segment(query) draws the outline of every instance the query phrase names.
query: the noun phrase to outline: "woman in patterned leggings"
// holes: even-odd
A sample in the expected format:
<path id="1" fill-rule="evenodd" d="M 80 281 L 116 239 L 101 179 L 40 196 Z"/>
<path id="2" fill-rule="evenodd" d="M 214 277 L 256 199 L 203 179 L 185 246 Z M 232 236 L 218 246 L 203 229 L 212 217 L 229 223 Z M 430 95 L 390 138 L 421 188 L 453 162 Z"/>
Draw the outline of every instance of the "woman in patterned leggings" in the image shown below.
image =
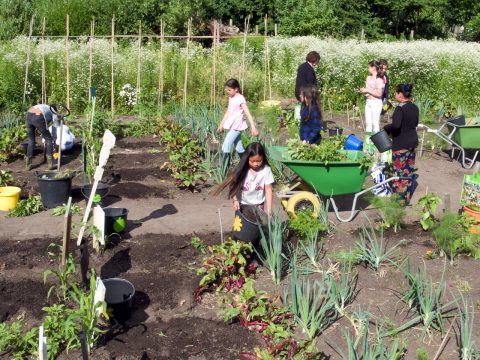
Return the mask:
<path id="1" fill-rule="evenodd" d="M 395 97 L 399 103 L 394 112 L 392 118 L 392 123 L 385 126 L 384 128 L 392 137 L 392 169 L 395 175 L 401 177 L 408 177 L 412 179 L 402 179 L 394 181 L 392 185 L 393 190 L 406 205 L 409 203 L 413 190 L 414 184 L 412 183 L 415 164 L 415 158 L 416 148 L 418 144 L 418 138 L 416 130 L 419 120 L 419 110 L 417 106 L 411 102 L 413 84 L 400 84 L 396 86 Z"/>

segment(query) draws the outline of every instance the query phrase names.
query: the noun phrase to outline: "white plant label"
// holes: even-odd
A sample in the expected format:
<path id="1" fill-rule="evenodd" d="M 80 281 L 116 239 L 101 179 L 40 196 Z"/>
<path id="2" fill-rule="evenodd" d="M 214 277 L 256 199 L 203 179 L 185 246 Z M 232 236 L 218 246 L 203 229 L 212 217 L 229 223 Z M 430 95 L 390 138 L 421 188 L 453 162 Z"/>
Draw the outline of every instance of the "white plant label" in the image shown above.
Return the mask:
<path id="1" fill-rule="evenodd" d="M 47 345 L 47 339 L 44 335 L 44 328 L 42 324 L 39 329 L 39 343 L 38 348 L 39 360 L 48 360 Z"/>
<path id="2" fill-rule="evenodd" d="M 95 309 L 95 307 L 96 303 L 105 301 L 106 289 L 103 282 L 100 277 L 97 277 L 96 282 L 96 289 L 95 291 L 93 305 Z M 97 313 L 99 316 L 102 312 L 102 308 L 100 307 L 96 309 Z"/>
<path id="3" fill-rule="evenodd" d="M 93 210 L 93 225 L 97 228 L 99 232 L 98 235 L 94 233 L 93 236 L 94 246 L 99 243 L 103 246 L 105 245 L 105 213 L 103 209 L 99 206 L 95 206 Z"/>

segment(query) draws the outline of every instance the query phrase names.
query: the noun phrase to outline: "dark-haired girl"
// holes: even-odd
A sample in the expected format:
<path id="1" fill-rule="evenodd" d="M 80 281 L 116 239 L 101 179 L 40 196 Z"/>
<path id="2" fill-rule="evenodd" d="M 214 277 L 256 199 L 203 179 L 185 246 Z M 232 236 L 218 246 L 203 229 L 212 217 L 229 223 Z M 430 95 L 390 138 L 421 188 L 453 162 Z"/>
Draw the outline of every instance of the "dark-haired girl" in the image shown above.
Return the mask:
<path id="1" fill-rule="evenodd" d="M 300 135 L 300 139 L 311 144 L 319 143 L 321 139 L 320 130 L 321 132 L 322 123 L 320 107 L 317 90 L 314 85 L 306 85 L 300 88 L 301 110 Z"/>
<path id="2" fill-rule="evenodd" d="M 396 176 L 403 177 L 412 177 L 415 164 L 415 150 L 418 144 L 418 138 L 416 128 L 419 122 L 419 109 L 411 100 L 413 84 L 400 84 L 396 86 L 395 97 L 399 104 L 395 109 L 392 118 L 392 123 L 385 126 L 384 129 L 392 136 L 392 166 Z M 413 188 L 411 180 L 397 180 L 393 182 L 393 189 L 405 203 L 407 205 L 411 197 Z"/>
<path id="3" fill-rule="evenodd" d="M 229 96 L 228 107 L 217 129 L 217 133 L 221 134 L 224 129 L 229 130 L 222 145 L 222 161 L 224 166 L 228 168 L 229 159 L 232 146 L 235 146 L 237 153 L 241 156 L 245 150 L 242 144 L 241 137 L 241 133 L 248 128 L 247 122 L 245 120 L 245 114 L 250 123 L 251 131 L 252 136 L 258 136 L 259 133 L 256 127 L 252 116 L 249 110 L 244 97 L 240 91 L 240 83 L 235 79 L 229 79 L 225 84 L 225 91 Z"/>
<path id="4" fill-rule="evenodd" d="M 272 185 L 274 181 L 273 175 L 268 163 L 263 146 L 257 142 L 252 142 L 246 149 L 239 163 L 228 178 L 213 191 L 214 196 L 219 193 L 224 189 L 228 187 L 229 191 L 229 196 L 232 200 L 234 210 L 239 210 L 241 205 L 252 205 L 257 206 L 263 210 L 269 215 L 271 215 L 273 195 Z"/>

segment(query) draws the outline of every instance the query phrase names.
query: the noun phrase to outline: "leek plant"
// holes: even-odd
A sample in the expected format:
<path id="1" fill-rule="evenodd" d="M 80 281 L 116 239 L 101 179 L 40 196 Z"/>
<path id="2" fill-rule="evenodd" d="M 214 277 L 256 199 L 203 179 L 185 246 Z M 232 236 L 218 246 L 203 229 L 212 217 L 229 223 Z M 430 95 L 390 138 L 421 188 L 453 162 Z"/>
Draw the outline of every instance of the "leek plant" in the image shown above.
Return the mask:
<path id="1" fill-rule="evenodd" d="M 346 308 L 352 301 L 356 293 L 356 287 L 358 278 L 358 274 L 351 275 L 349 269 L 345 268 L 341 271 L 339 278 L 336 282 L 334 276 L 329 276 L 331 295 L 331 299 L 339 316 L 345 316 L 346 312 L 345 313 Z"/>
<path id="2" fill-rule="evenodd" d="M 461 360 L 465 360 L 480 359 L 480 353 L 472 339 L 474 334 L 473 329 L 474 317 L 475 309 L 471 300 L 467 300 L 460 292 L 462 303 L 457 305 L 459 310 L 459 318 L 460 316 L 459 325 L 459 338 L 460 354 Z"/>
<path id="3" fill-rule="evenodd" d="M 321 259 L 324 253 L 323 250 L 323 241 L 324 239 L 318 236 L 318 230 L 315 235 L 308 236 L 305 242 L 300 241 L 297 250 L 297 254 L 300 249 L 300 252 L 305 255 L 308 261 L 306 266 L 301 268 L 301 273 L 306 275 L 314 273 L 319 273 L 326 274 L 320 262 Z"/>
<path id="4" fill-rule="evenodd" d="M 403 240 L 391 248 L 387 250 L 384 241 L 384 235 L 383 230 L 380 230 L 380 239 L 378 239 L 374 228 L 369 220 L 369 229 L 364 225 L 361 226 L 359 235 L 360 239 L 356 243 L 356 249 L 358 252 L 358 261 L 363 262 L 368 266 L 377 271 L 381 264 L 388 262 L 395 264 L 393 259 L 399 247 L 403 242 Z"/>
<path id="5" fill-rule="evenodd" d="M 299 325 L 310 340 L 323 331 L 335 320 L 335 306 L 331 299 L 331 290 L 329 287 L 329 281 L 324 276 L 320 281 L 316 280 L 312 281 L 306 278 L 302 279 L 299 276 L 296 263 L 296 255 L 294 254 L 292 258 L 292 273 L 290 291 L 287 285 L 284 290 L 283 302 L 288 306 L 294 315 L 295 322 Z"/>
<path id="6" fill-rule="evenodd" d="M 439 331 L 442 335 L 445 334 L 445 318 L 448 317 L 447 313 L 452 310 L 450 306 L 456 303 L 458 299 L 454 299 L 444 304 L 443 303 L 446 286 L 443 272 L 441 278 L 437 287 L 435 287 L 431 278 L 429 280 L 427 277 L 425 264 L 417 266 L 417 270 L 414 274 L 409 261 L 405 274 L 409 287 L 402 299 L 409 307 L 409 308 L 417 313 L 417 316 L 389 332 L 387 336 L 395 334 L 405 330 L 419 323 L 423 325 L 422 334 L 423 339 L 428 335 L 431 339 L 431 329 Z"/>
<path id="7" fill-rule="evenodd" d="M 273 281 L 277 284 L 280 282 L 285 268 L 284 263 L 286 257 L 283 252 L 283 238 L 286 228 L 286 224 L 281 221 L 279 214 L 272 214 L 268 220 L 268 233 L 267 235 L 259 222 L 258 226 L 260 231 L 260 243 L 262 252 L 255 250 L 256 253 L 262 263 L 270 272 Z"/>
<path id="8" fill-rule="evenodd" d="M 363 331 L 358 334 L 354 337 L 347 331 L 343 329 L 343 336 L 346 342 L 346 346 L 349 353 L 345 353 L 337 347 L 331 347 L 345 360 L 371 359 L 386 360 L 390 360 L 401 359 L 405 351 L 400 345 L 398 339 L 395 339 L 391 344 L 389 348 L 384 340 L 385 332 L 382 327 L 377 327 L 375 332 L 372 337 L 368 326 L 366 326 Z"/>

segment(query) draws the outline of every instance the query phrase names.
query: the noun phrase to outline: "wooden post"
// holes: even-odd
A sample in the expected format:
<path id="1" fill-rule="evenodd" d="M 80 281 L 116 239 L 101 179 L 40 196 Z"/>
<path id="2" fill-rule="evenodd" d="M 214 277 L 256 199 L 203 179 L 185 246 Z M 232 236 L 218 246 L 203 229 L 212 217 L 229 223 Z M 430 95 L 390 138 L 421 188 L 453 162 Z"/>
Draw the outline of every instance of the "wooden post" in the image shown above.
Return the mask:
<path id="1" fill-rule="evenodd" d="M 183 107 L 184 111 L 186 110 L 187 102 L 187 94 L 188 74 L 188 64 L 190 40 L 191 32 L 191 17 L 188 21 L 187 28 L 187 34 L 186 55 L 185 76 L 184 80 L 183 99 Z"/>
<path id="2" fill-rule="evenodd" d="M 160 56 L 159 75 L 158 92 L 158 96 L 157 100 L 160 108 L 160 115 L 162 115 L 163 111 L 163 91 L 164 83 L 163 85 L 164 67 L 164 60 L 163 56 L 164 48 L 164 23 L 162 18 L 160 26 Z"/>
<path id="3" fill-rule="evenodd" d="M 267 28 L 266 23 L 267 25 L 267 19 L 266 14 L 264 20 L 265 25 L 264 32 L 264 79 L 263 83 L 264 93 L 263 100 L 266 101 L 267 83 Z"/>
<path id="4" fill-rule="evenodd" d="M 274 35 L 277 36 L 278 36 L 278 25 L 276 22 L 274 25 Z"/>
<path id="5" fill-rule="evenodd" d="M 111 31 L 112 29 L 111 38 L 111 106 L 112 120 L 114 117 L 114 66 L 114 57 L 115 37 L 115 16 L 113 16 L 112 18 Z"/>
<path id="6" fill-rule="evenodd" d="M 210 110 L 215 110 L 216 95 L 216 59 L 217 37 L 217 33 L 218 25 L 216 20 L 214 20 L 213 27 L 213 32 L 212 53 L 212 73 L 210 104 Z"/>
<path id="7" fill-rule="evenodd" d="M 264 67 L 265 71 L 264 76 L 264 100 L 266 100 L 266 91 L 267 83 L 268 81 L 269 96 L 269 100 L 273 99 L 272 98 L 272 88 L 271 84 L 270 67 L 269 55 L 268 36 L 268 15 L 265 15 L 264 22 L 265 29 L 264 36 L 264 59 L 265 65 Z"/>
<path id="8" fill-rule="evenodd" d="M 136 89 L 136 93 L 137 105 L 139 104 L 140 100 L 141 80 L 141 52 L 142 34 L 141 19 L 139 22 L 139 34 L 138 39 L 137 60 L 137 70 Z"/>
<path id="9" fill-rule="evenodd" d="M 63 243 L 62 252 L 61 265 L 64 266 L 66 262 L 66 257 L 68 256 L 69 250 L 69 245 L 71 234 L 71 226 L 72 220 L 71 207 L 72 197 L 69 197 L 66 208 L 64 219 Z"/>
<path id="10" fill-rule="evenodd" d="M 70 72 L 69 41 L 69 16 L 67 13 L 66 20 L 66 71 L 66 106 L 69 110 L 70 106 Z"/>
<path id="11" fill-rule="evenodd" d="M 444 213 L 451 212 L 451 198 L 449 193 L 444 193 L 443 200 L 444 208 L 443 206 L 443 211 Z"/>
<path id="12" fill-rule="evenodd" d="M 258 25 L 255 25 L 255 35 L 258 35 Z"/>
<path id="13" fill-rule="evenodd" d="M 46 104 L 47 103 L 46 96 L 46 76 L 45 55 L 45 17 L 43 18 L 42 27 L 42 34 L 41 45 L 42 63 L 41 94 L 41 100 L 42 104 Z"/>
<path id="14" fill-rule="evenodd" d="M 61 144 L 62 146 L 63 128 L 64 124 L 63 123 L 63 119 L 60 120 L 60 125 L 59 130 L 60 128 L 60 133 L 58 137 L 59 143 L 59 149 L 57 163 L 57 172 L 60 172 L 61 162 L 62 151 Z M 58 130 L 57 131 L 58 133 Z"/>
<path id="15" fill-rule="evenodd" d="M 414 30 L 411 30 L 410 35 L 410 40 L 412 40 L 413 42 L 414 38 Z"/>
<path id="16" fill-rule="evenodd" d="M 33 22 L 34 20 L 33 15 L 30 22 L 29 33 L 29 34 L 27 46 L 27 56 L 26 60 L 25 77 L 24 85 L 23 100 L 22 105 L 24 105 L 26 100 L 26 94 L 27 90 L 28 78 L 30 59 L 31 40 L 33 28 Z"/>
<path id="17" fill-rule="evenodd" d="M 423 131 L 420 145 L 419 158 L 422 158 L 423 156 L 424 147 L 424 143 L 425 135 L 426 131 Z"/>
<path id="18" fill-rule="evenodd" d="M 229 26 L 232 27 L 233 25 L 233 19 L 229 19 Z"/>
<path id="19" fill-rule="evenodd" d="M 242 55 L 241 74 L 240 78 L 241 86 L 241 90 L 243 94 L 245 76 L 245 58 L 247 39 L 249 27 L 249 23 L 250 15 L 248 15 L 244 22 L 244 31 L 243 44 Z"/>
<path id="20" fill-rule="evenodd" d="M 362 28 L 361 31 L 360 38 L 363 42 L 365 39 L 365 30 Z"/>
<path id="21" fill-rule="evenodd" d="M 89 67 L 88 88 L 88 102 L 90 105 L 92 96 L 91 91 L 92 82 L 93 64 L 93 45 L 94 39 L 95 23 L 95 19 L 92 19 L 91 26 L 91 32 L 89 42 Z"/>

